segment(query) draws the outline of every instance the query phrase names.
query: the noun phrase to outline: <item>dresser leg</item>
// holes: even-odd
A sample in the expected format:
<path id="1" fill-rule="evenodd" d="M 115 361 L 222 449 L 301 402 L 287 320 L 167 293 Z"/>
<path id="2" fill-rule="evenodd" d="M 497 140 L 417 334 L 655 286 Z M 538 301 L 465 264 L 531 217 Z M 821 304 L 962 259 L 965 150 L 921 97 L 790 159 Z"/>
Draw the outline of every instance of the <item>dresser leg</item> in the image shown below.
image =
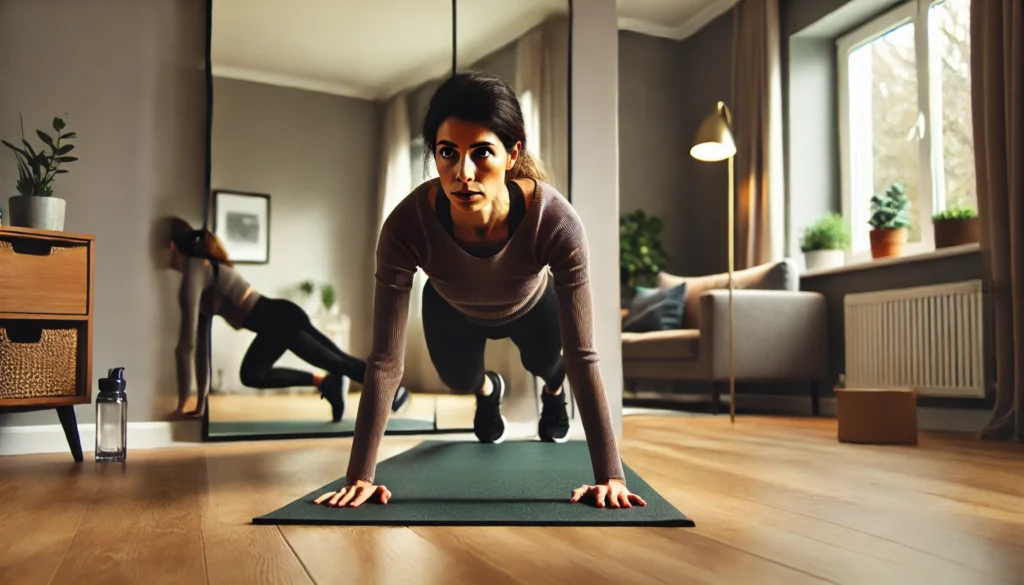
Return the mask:
<path id="1" fill-rule="evenodd" d="M 75 412 L 73 406 L 61 406 L 56 408 L 57 412 L 73 457 L 76 462 L 82 462 L 84 458 L 79 434 Z"/>

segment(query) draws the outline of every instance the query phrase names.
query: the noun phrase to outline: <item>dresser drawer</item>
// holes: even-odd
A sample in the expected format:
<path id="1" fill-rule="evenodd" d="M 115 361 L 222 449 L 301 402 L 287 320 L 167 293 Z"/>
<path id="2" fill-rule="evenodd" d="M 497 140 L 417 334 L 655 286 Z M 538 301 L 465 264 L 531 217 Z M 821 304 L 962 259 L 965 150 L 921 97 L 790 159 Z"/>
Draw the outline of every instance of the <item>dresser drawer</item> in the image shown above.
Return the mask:
<path id="1" fill-rule="evenodd" d="M 81 384 L 85 379 L 82 370 L 88 355 L 86 322 L 58 321 L 0 320 L 0 401 L 19 399 L 71 397 L 83 394 Z"/>
<path id="2" fill-rule="evenodd" d="M 90 284 L 90 242 L 81 240 L 53 238 L 42 238 L 0 230 L 0 313 L 56 314 L 77 315 L 88 315 Z"/>

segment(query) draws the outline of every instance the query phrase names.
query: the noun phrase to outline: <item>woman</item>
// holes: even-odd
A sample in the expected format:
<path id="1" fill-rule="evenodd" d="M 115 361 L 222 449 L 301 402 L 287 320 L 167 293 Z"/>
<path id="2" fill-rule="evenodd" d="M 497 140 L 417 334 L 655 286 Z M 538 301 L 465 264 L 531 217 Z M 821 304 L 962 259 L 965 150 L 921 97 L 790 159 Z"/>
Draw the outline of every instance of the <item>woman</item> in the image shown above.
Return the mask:
<path id="1" fill-rule="evenodd" d="M 476 392 L 477 408 L 473 429 L 481 442 L 503 441 L 506 423 L 499 410 L 505 387 L 500 374 L 484 371 L 484 349 L 487 339 L 511 338 L 520 350 L 525 369 L 545 380 L 544 409 L 538 429 L 541 440 L 562 441 L 569 437 L 562 382 L 566 374 L 574 390 L 588 440 L 596 484 L 574 489 L 571 503 L 592 495 L 600 507 L 620 508 L 646 504 L 627 489 L 593 342 L 593 323 L 587 244 L 583 227 L 573 207 L 547 182 L 537 160 L 527 150 L 524 122 L 517 94 L 500 79 L 472 72 L 455 75 L 439 86 L 428 107 L 422 130 L 428 157 L 433 157 L 440 178 L 422 184 L 397 205 L 386 221 L 378 240 L 373 339 L 344 489 L 319 496 L 314 503 L 338 507 L 359 506 L 372 497 L 385 504 L 392 496 L 385 486 L 373 485 L 377 451 L 388 415 L 387 406 L 402 377 L 410 290 L 417 267 L 430 278 L 423 295 L 423 323 L 429 352 L 441 379 L 454 390 Z"/>
<path id="2" fill-rule="evenodd" d="M 193 230 L 187 221 L 173 217 L 171 229 L 172 266 L 183 274 L 179 297 L 182 319 L 176 353 L 179 398 L 178 413 L 193 417 L 202 417 L 206 409 L 210 361 L 209 342 L 212 317 L 219 314 L 236 330 L 244 328 L 256 334 L 242 361 L 240 375 L 243 384 L 252 388 L 315 387 L 330 404 L 334 423 L 342 419 L 347 403 L 347 393 L 343 391 L 342 376 L 363 382 L 366 364 L 340 350 L 334 343 L 315 328 L 304 311 L 291 301 L 266 297 L 258 293 L 235 269 L 219 239 L 210 230 Z M 272 366 L 288 350 L 325 373 L 315 373 Z M 191 369 L 194 363 L 199 395 L 196 409 L 187 413 L 183 412 L 192 384 Z M 392 405 L 396 412 L 407 404 L 410 394 L 401 387 Z"/>

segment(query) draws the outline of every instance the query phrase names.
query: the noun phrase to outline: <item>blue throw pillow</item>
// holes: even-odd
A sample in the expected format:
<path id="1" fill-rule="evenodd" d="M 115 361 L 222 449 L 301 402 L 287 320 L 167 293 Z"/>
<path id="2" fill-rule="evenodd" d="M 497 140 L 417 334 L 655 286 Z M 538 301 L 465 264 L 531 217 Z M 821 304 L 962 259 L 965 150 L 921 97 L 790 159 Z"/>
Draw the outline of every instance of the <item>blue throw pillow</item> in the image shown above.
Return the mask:
<path id="1" fill-rule="evenodd" d="M 645 332 L 681 329 L 683 314 L 685 306 L 686 282 L 674 287 L 663 290 L 655 288 L 637 287 L 636 293 L 630 304 L 628 313 L 622 327 L 623 332 Z"/>

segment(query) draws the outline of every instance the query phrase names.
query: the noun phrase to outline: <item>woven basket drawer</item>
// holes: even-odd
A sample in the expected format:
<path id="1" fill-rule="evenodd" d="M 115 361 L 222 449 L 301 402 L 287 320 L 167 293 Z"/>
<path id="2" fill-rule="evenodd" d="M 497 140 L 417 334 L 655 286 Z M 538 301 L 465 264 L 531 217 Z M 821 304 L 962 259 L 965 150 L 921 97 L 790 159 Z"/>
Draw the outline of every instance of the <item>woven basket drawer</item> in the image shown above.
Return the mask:
<path id="1" fill-rule="evenodd" d="M 0 399 L 46 398 L 75 396 L 78 392 L 78 375 L 82 343 L 86 340 L 82 325 L 74 322 L 41 324 L 31 321 L 0 321 Z"/>
<path id="2" fill-rule="evenodd" d="M 15 313 L 87 315 L 89 307 L 89 243 L 77 240 L 39 239 L 20 234 L 0 232 L 0 313 Z"/>

